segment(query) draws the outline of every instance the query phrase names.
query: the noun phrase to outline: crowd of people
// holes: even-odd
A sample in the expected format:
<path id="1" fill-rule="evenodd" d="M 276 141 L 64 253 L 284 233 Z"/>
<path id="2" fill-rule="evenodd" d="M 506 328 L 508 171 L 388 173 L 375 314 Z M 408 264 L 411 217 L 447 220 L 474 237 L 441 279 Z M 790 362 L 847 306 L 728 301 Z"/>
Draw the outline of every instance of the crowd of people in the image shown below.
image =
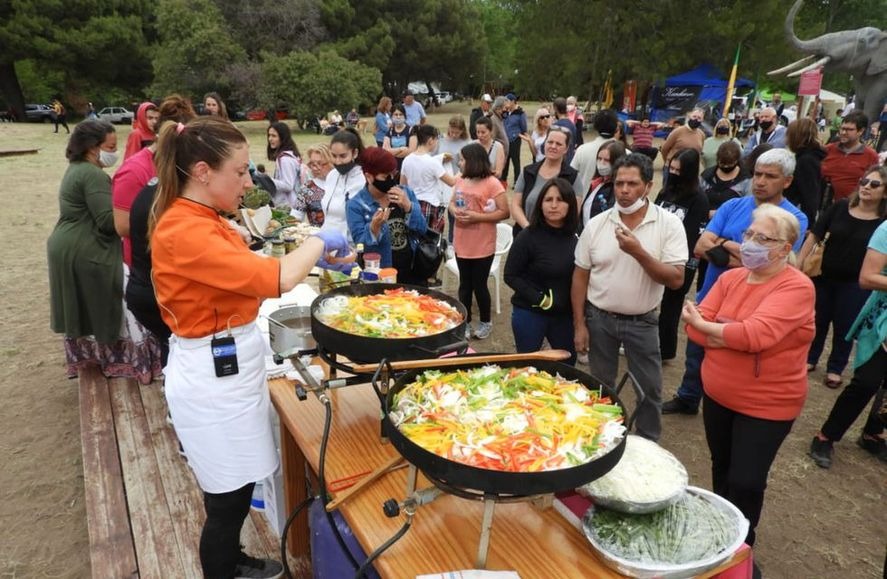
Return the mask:
<path id="1" fill-rule="evenodd" d="M 610 109 L 594 114 L 589 132 L 574 96 L 539 107 L 530 123 L 515 94 L 485 95 L 467 119 L 453 114 L 442 133 L 432 124 L 409 90 L 398 104 L 386 95 L 377 103 L 371 147 L 348 125 L 301 153 L 286 121 L 268 123 L 265 159 L 275 165 L 271 176 L 251 159 L 245 136 L 229 120 L 220 95 L 206 94 L 202 118 L 180 94 L 139 106 L 122 164 L 111 179 L 105 171 L 117 163 L 117 136 L 111 124 L 89 119 L 75 126 L 66 152 L 70 165 L 60 187 L 60 219 L 48 243 L 53 330 L 64 334 L 69 377 L 92 363 L 108 376 L 126 376 L 148 383 L 163 372 L 167 402 L 182 447 L 204 493 L 207 516 L 199 549 L 207 576 L 228 576 L 237 567 L 272 576 L 279 564 L 243 555 L 237 540 L 255 483 L 278 467 L 268 415 L 261 336 L 254 323 L 260 301 L 291 289 L 316 265 L 336 270 L 352 267 L 337 260 L 359 244 L 397 272 L 398 283 L 426 286 L 440 281 L 414 267 L 413 253 L 423 235 L 449 236 L 459 277 L 458 297 L 468 311 L 466 339 L 486 340 L 492 333 L 491 297 L 487 284 L 497 247 L 498 224 L 511 218 L 513 243 L 504 265 L 504 281 L 513 289 L 511 323 L 515 352 L 531 352 L 547 345 L 569 352 L 568 364 L 586 364 L 594 378 L 615 386 L 621 350 L 641 393 L 634 430 L 654 442 L 662 435 L 662 414 L 703 415 L 714 490 L 737 505 L 751 523 L 746 542 L 754 543 L 770 466 L 801 410 L 829 333 L 833 334 L 824 385 L 839 389 L 855 341 L 854 375 L 811 444 L 810 455 L 818 466 L 830 467 L 834 446 L 874 397 L 859 446 L 887 461 L 887 445 L 879 418 L 887 370 L 887 170 L 861 138 L 869 122 L 859 110 L 843 117 L 837 142 L 822 146 L 817 125 L 805 117 L 781 127 L 772 108 L 761 110 L 757 128 L 743 148 L 725 119 L 716 120 L 711 137 L 703 129 L 703 110 L 696 109 L 655 149 L 654 134 L 662 126 L 647 119 L 624 122 Z M 320 229 L 297 251 L 277 261 L 249 251 L 250 232 L 228 218 L 254 183 L 269 187 L 273 204 Z M 674 397 L 664 401 L 663 364 L 676 359 L 681 321 L 687 330 L 683 377 Z M 662 188 L 654 196 L 654 160 L 663 161 Z M 231 399 L 228 406 L 208 408 L 200 401 L 210 396 Z M 806 267 L 821 259 L 821 273 Z"/>

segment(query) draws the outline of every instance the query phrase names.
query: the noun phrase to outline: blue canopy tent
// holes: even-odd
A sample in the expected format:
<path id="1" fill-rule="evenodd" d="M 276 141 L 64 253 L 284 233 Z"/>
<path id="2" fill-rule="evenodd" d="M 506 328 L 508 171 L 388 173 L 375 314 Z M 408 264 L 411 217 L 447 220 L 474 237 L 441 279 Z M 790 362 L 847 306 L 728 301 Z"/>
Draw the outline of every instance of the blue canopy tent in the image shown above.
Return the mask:
<path id="1" fill-rule="evenodd" d="M 723 77 L 718 69 L 709 64 L 702 64 L 692 70 L 667 78 L 664 85 L 654 87 L 650 94 L 650 100 L 648 104 L 649 119 L 663 122 L 687 112 L 697 106 L 705 108 L 708 118 L 714 112 L 723 110 L 728 83 L 728 79 Z M 743 92 L 742 89 L 751 89 L 755 87 L 755 83 L 747 79 L 737 77 L 735 85 L 736 92 Z"/>

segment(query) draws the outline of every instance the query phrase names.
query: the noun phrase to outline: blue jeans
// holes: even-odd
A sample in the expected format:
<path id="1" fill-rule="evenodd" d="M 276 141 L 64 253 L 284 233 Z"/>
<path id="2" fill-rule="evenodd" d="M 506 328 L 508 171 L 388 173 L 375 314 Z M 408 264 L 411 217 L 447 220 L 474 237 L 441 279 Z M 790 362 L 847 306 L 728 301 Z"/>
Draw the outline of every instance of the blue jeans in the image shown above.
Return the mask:
<path id="1" fill-rule="evenodd" d="M 543 339 L 547 339 L 552 348 L 570 351 L 571 357 L 564 362 L 574 366 L 576 358 L 574 339 L 574 332 L 571 314 L 550 314 L 538 312 L 513 305 L 512 314 L 512 328 L 515 340 L 516 353 L 536 352 L 541 347 Z"/>
<path id="2" fill-rule="evenodd" d="M 589 363 L 591 374 L 606 385 L 616 386 L 620 345 L 624 346 L 628 369 L 636 379 L 645 396 L 644 402 L 636 408 L 635 429 L 638 435 L 657 442 L 661 433 L 662 375 L 658 330 L 658 314 L 654 311 L 628 319 L 615 316 L 587 303 L 585 317 L 589 335 Z"/>
<path id="3" fill-rule="evenodd" d="M 678 398 L 687 403 L 698 406 L 702 398 L 703 386 L 701 375 L 701 367 L 704 357 L 705 351 L 703 347 L 688 339 L 686 347 L 685 364 L 685 372 L 677 392 Z"/>
<path id="4" fill-rule="evenodd" d="M 845 337 L 868 297 L 870 292 L 861 288 L 856 280 L 850 281 L 839 281 L 827 279 L 820 276 L 814 279 L 816 292 L 815 315 L 816 333 L 808 354 L 808 364 L 816 365 L 823 351 L 830 325 L 833 330 L 831 353 L 828 358 L 826 369 L 827 373 L 840 375 L 847 365 L 853 345 L 851 341 L 847 341 Z"/>

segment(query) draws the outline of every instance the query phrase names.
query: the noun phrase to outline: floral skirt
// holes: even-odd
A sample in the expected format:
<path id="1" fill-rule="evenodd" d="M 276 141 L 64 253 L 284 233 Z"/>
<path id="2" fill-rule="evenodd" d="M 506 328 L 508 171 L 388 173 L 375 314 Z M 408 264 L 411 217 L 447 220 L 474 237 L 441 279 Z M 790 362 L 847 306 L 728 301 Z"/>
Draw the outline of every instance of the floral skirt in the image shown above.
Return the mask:
<path id="1" fill-rule="evenodd" d="M 119 339 L 112 344 L 104 344 L 97 342 L 94 336 L 65 337 L 64 344 L 66 360 L 66 369 L 68 378 L 77 378 L 80 370 L 91 365 L 98 365 L 106 377 L 132 378 L 144 385 L 150 384 L 155 378 L 159 378 L 162 373 L 160 345 L 158 339 L 138 322 L 124 303 L 122 324 Z M 128 267 L 124 265 L 124 288 L 128 277 Z"/>

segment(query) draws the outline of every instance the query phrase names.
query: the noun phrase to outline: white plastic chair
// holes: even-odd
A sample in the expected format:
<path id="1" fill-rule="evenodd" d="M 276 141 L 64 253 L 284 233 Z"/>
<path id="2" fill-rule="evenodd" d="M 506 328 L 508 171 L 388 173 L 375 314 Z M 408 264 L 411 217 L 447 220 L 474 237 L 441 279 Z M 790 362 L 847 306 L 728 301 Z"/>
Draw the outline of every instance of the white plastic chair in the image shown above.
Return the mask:
<path id="1" fill-rule="evenodd" d="M 494 285 L 496 313 L 501 315 L 500 294 L 500 290 L 502 282 L 501 261 L 503 256 L 508 252 L 513 241 L 513 232 L 512 225 L 504 223 L 498 223 L 496 226 L 497 235 L 496 242 L 496 248 L 490 271 L 489 276 L 494 278 Z M 447 258 L 445 265 L 446 269 L 458 279 L 459 273 L 455 256 Z"/>

